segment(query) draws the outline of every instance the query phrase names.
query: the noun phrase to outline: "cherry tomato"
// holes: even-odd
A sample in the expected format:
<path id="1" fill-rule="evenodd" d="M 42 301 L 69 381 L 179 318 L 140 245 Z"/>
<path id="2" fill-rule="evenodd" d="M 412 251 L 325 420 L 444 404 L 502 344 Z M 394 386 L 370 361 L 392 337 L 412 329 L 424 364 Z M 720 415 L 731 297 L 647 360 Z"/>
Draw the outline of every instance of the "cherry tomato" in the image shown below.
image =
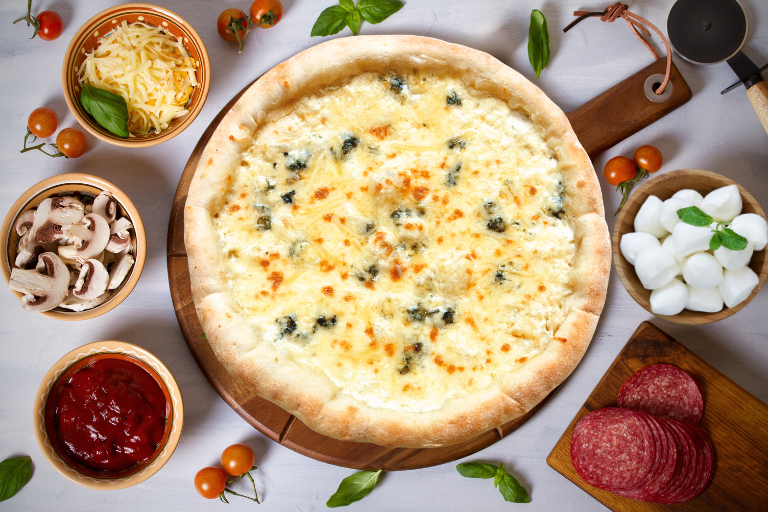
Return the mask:
<path id="1" fill-rule="evenodd" d="M 83 155 L 87 149 L 87 140 L 83 132 L 75 128 L 65 128 L 57 135 L 56 144 L 61 153 L 70 158 L 77 158 Z"/>
<path id="2" fill-rule="evenodd" d="M 226 485 L 226 474 L 221 468 L 215 467 L 207 467 L 198 471 L 194 479 L 195 488 L 200 495 L 207 499 L 214 499 L 219 497 L 223 492 Z"/>
<path id="3" fill-rule="evenodd" d="M 238 40 L 235 34 L 230 30 L 229 25 L 232 18 L 236 19 L 241 19 L 246 17 L 243 11 L 235 8 L 231 8 L 223 11 L 219 16 L 217 22 L 217 30 L 220 36 L 226 41 L 233 42 L 237 42 Z M 244 30 L 237 30 L 241 40 L 245 38 L 246 34 Z"/>
<path id="4" fill-rule="evenodd" d="M 246 445 L 242 444 L 235 444 L 226 448 L 223 452 L 221 458 L 221 464 L 225 471 L 231 475 L 238 476 L 248 472 L 253 467 L 255 460 L 255 455 L 252 449 Z"/>
<path id="5" fill-rule="evenodd" d="M 620 183 L 634 178 L 637 172 L 635 164 L 632 160 L 624 156 L 617 156 L 610 159 L 605 165 L 604 174 L 607 182 L 612 185 L 616 186 Z"/>
<path id="6" fill-rule="evenodd" d="M 43 40 L 49 41 L 57 39 L 61 34 L 63 30 L 63 22 L 61 17 L 58 13 L 51 11 L 42 11 L 35 17 L 40 26 L 40 28 L 37 34 Z"/>
<path id="7" fill-rule="evenodd" d="M 660 150 L 653 146 L 649 145 L 643 145 L 636 150 L 633 156 L 634 163 L 639 167 L 651 173 L 658 171 L 662 165 L 663 161 L 663 158 Z"/>
<path id="8" fill-rule="evenodd" d="M 28 128 L 33 135 L 40 138 L 45 138 L 49 137 L 55 133 L 58 123 L 58 118 L 56 114 L 52 109 L 45 107 L 41 107 L 34 110 L 30 115 L 28 119 Z"/>
<path id="9" fill-rule="evenodd" d="M 278 24 L 282 17 L 283 9 L 281 2 L 278 0 L 256 0 L 251 4 L 250 9 L 251 20 L 254 25 L 257 25 L 262 28 L 270 28 Z M 272 15 L 268 15 L 271 10 Z"/>

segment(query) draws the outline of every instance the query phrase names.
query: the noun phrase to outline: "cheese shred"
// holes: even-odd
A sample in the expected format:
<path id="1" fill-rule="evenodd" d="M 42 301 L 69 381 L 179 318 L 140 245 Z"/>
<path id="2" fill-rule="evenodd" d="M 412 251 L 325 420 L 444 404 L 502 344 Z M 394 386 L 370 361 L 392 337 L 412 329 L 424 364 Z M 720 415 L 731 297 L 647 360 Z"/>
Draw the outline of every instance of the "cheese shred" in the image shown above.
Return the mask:
<path id="1" fill-rule="evenodd" d="M 124 21 L 101 39 L 98 48 L 87 55 L 78 72 L 78 81 L 117 94 L 125 99 L 129 113 L 128 128 L 131 136 L 158 133 L 167 128 L 172 120 L 188 113 L 186 108 L 194 89 L 198 84 L 195 73 L 198 63 L 191 57 L 182 43 L 159 28 L 138 22 L 130 24 Z"/>

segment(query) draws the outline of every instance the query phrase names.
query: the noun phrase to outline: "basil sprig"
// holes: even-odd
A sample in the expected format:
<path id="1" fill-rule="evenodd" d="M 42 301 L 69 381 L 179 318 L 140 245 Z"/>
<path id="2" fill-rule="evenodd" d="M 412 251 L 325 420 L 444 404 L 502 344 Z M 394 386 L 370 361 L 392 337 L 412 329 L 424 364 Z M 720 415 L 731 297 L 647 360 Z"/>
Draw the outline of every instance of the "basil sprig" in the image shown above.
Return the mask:
<path id="1" fill-rule="evenodd" d="M 0 502 L 4 501 L 14 496 L 31 478 L 31 458 L 28 456 L 20 457 L 10 458 L 0 462 Z"/>
<path id="2" fill-rule="evenodd" d="M 691 206 L 677 210 L 677 214 L 681 221 L 687 224 L 699 227 L 706 227 L 716 222 L 716 228 L 712 230 L 713 234 L 709 244 L 711 250 L 714 251 L 722 246 L 733 251 L 738 251 L 746 249 L 748 242 L 747 238 L 740 235 L 724 225 L 725 223 L 717 220 L 696 206 Z"/>
<path id="3" fill-rule="evenodd" d="M 113 93 L 92 86 L 83 82 L 80 100 L 83 107 L 100 125 L 119 137 L 127 138 L 129 134 L 127 123 L 129 117 L 128 112 L 127 105 L 123 97 Z"/>
<path id="4" fill-rule="evenodd" d="M 500 463 L 498 467 L 487 463 L 476 463 L 472 462 L 456 465 L 457 471 L 463 476 L 469 478 L 494 479 L 494 487 L 498 488 L 505 500 L 509 502 L 520 503 L 526 503 L 530 502 L 530 497 L 526 489 L 511 475 L 505 471 L 504 464 Z"/>
<path id="5" fill-rule="evenodd" d="M 354 502 L 359 501 L 370 493 L 373 489 L 377 482 L 382 470 L 376 471 L 364 471 L 356 473 L 343 479 L 339 486 L 338 490 L 330 497 L 326 504 L 327 507 L 332 508 L 347 506 Z"/>
<path id="6" fill-rule="evenodd" d="M 537 80 L 540 74 L 549 61 L 550 56 L 549 39 L 546 19 L 539 9 L 534 9 L 531 13 L 529 31 L 528 50 L 529 60 L 536 75 Z"/>
<path id="7" fill-rule="evenodd" d="M 360 0 L 356 7 L 353 0 L 339 0 L 339 5 L 328 7 L 320 14 L 311 31 L 311 36 L 326 36 L 336 34 L 348 26 L 354 35 L 358 35 L 362 19 L 372 24 L 380 23 L 402 8 L 404 4 L 398 0 Z"/>

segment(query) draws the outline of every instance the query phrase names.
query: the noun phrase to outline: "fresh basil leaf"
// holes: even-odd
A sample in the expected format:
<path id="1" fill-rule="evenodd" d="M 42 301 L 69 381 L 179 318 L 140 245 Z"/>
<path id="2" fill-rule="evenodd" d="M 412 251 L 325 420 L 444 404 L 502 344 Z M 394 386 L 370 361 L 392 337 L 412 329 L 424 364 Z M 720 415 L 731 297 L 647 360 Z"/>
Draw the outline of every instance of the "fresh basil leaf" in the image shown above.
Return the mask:
<path id="1" fill-rule="evenodd" d="M 696 206 L 691 206 L 677 210 L 677 214 L 681 221 L 693 226 L 702 227 L 708 226 L 716 220 Z"/>
<path id="2" fill-rule="evenodd" d="M 498 468 L 493 465 L 485 463 L 477 463 L 471 462 L 457 465 L 456 468 L 461 475 L 468 478 L 477 478 L 488 479 L 494 477 Z"/>
<path id="3" fill-rule="evenodd" d="M 311 37 L 332 35 L 337 33 L 344 29 L 347 25 L 347 11 L 339 5 L 326 8 L 320 15 L 313 26 L 311 33 Z"/>
<path id="4" fill-rule="evenodd" d="M 82 86 L 80 100 L 83 107 L 100 125 L 119 137 L 127 138 L 129 134 L 127 123 L 129 116 L 126 102 L 121 96 L 104 90 L 93 87 L 85 82 Z"/>
<path id="5" fill-rule="evenodd" d="M 719 231 L 714 231 L 709 243 L 710 250 L 714 251 L 721 247 L 722 243 L 721 232 Z"/>
<path id="6" fill-rule="evenodd" d="M 342 8 L 348 12 L 352 13 L 355 9 L 355 8 L 353 0 L 339 0 L 339 3 Z"/>
<path id="7" fill-rule="evenodd" d="M 499 467 L 497 469 L 495 474 L 494 475 L 494 488 L 497 488 L 503 479 L 505 474 L 506 474 L 505 471 L 503 463 L 500 463 Z"/>
<path id="8" fill-rule="evenodd" d="M 360 12 L 356 9 L 355 9 L 347 14 L 347 23 L 353 34 L 358 35 L 362 20 Z"/>
<path id="9" fill-rule="evenodd" d="M 738 251 L 746 249 L 748 244 L 748 240 L 731 229 L 723 226 L 723 230 L 719 232 L 722 246 L 734 251 Z"/>
<path id="10" fill-rule="evenodd" d="M 546 19 L 539 9 L 534 9 L 531 13 L 528 47 L 529 60 L 535 73 L 537 79 L 550 59 L 549 39 Z"/>
<path id="11" fill-rule="evenodd" d="M 371 492 L 376 484 L 382 470 L 376 471 L 364 471 L 356 473 L 343 479 L 337 491 L 329 499 L 326 504 L 327 507 L 332 508 L 347 506 L 352 503 L 360 500 Z"/>
<path id="12" fill-rule="evenodd" d="M 22 487 L 28 483 L 31 477 L 31 459 L 29 456 L 10 458 L 0 462 L 0 502 L 4 501 L 14 496 Z"/>
<path id="13" fill-rule="evenodd" d="M 527 491 L 512 475 L 505 473 L 503 479 L 500 484 L 499 489 L 500 492 L 506 501 L 518 503 L 530 503 L 530 498 Z"/>
<path id="14" fill-rule="evenodd" d="M 400 0 L 360 0 L 357 7 L 363 19 L 372 24 L 378 24 L 385 20 L 390 16 L 400 10 L 404 5 Z"/>

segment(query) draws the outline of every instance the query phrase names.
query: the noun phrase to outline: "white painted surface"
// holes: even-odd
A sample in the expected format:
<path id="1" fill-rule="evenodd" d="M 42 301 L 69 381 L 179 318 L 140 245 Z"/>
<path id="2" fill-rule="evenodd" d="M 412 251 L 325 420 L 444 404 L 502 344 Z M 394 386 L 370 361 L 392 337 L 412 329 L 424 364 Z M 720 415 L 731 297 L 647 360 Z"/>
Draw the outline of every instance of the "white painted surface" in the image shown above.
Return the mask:
<path id="1" fill-rule="evenodd" d="M 308 37 L 315 18 L 333 0 L 286 0 L 284 20 L 275 28 L 251 33 L 242 55 L 216 35 L 215 18 L 227 6 L 247 8 L 248 1 L 218 3 L 199 0 L 156 0 L 189 21 L 205 40 L 212 62 L 211 92 L 200 116 L 183 134 L 157 147 L 129 150 L 110 146 L 89 136 L 90 150 L 78 160 L 50 159 L 38 153 L 20 154 L 27 116 L 37 106 L 49 106 L 59 114 L 61 128 L 77 125 L 64 102 L 61 86 L 61 62 L 70 39 L 85 20 L 117 1 L 35 0 L 34 10 L 55 9 L 64 19 L 65 31 L 57 41 L 28 40 L 30 30 L 11 21 L 22 15 L 26 2 L 5 0 L 0 3 L 0 214 L 4 215 L 22 192 L 44 178 L 68 172 L 84 172 L 108 179 L 129 194 L 139 210 L 147 229 L 149 252 L 142 279 L 125 302 L 104 317 L 77 323 L 59 322 L 23 311 L 11 292 L 0 286 L 0 342 L 5 356 L 0 361 L 0 459 L 23 454 L 31 455 L 35 469 L 31 482 L 15 497 L 1 504 L 3 510 L 205 510 L 309 511 L 326 509 L 324 503 L 350 470 L 313 461 L 267 439 L 236 415 L 209 385 L 188 351 L 174 315 L 168 285 L 165 252 L 167 227 L 172 198 L 184 165 L 205 128 L 230 98 L 258 75 L 322 39 Z M 92 491 L 69 482 L 53 470 L 39 451 L 32 429 L 32 403 L 41 378 L 60 356 L 83 344 L 104 339 L 125 340 L 147 348 L 161 358 L 176 376 L 185 400 L 185 429 L 175 454 L 156 476 L 133 488 L 111 492 Z M 531 492 L 532 502 L 525 510 L 600 510 L 604 507 L 545 464 L 546 457 L 578 409 L 639 323 L 649 319 L 761 400 L 768 401 L 768 293 L 765 289 L 740 313 L 713 325 L 685 328 L 654 318 L 631 299 L 613 272 L 608 298 L 597 332 L 583 361 L 554 398 L 516 433 L 467 460 L 502 461 Z M 622 21 L 609 25 L 590 18 L 565 35 L 559 30 L 572 20 L 572 10 L 603 7 L 601 2 L 510 0 L 410 0 L 404 9 L 379 26 L 363 24 L 361 34 L 423 34 L 487 51 L 533 80 L 526 49 L 529 12 L 536 7 L 545 13 L 550 29 L 552 59 L 536 83 L 567 112 L 650 63 L 651 57 Z M 605 153 L 594 163 L 601 177 L 605 162 L 614 155 L 631 155 L 636 147 L 648 143 L 659 146 L 665 156 L 662 172 L 683 168 L 708 169 L 731 177 L 751 192 L 764 208 L 768 207 L 768 140 L 742 88 L 720 97 L 719 92 L 736 80 L 728 65 L 692 66 L 675 56 L 675 62 L 693 90 L 693 99 L 685 106 Z M 463 479 L 450 463 L 439 467 L 385 475 L 374 492 L 349 510 L 385 511 L 510 509 L 489 481 Z M 229 506 L 200 498 L 193 489 L 193 474 L 204 466 L 216 464 L 224 446 L 243 441 L 255 448 L 259 469 L 256 474 L 263 505 L 233 498 Z M 762 0 L 744 0 L 751 26 L 744 50 L 760 67 L 768 60 L 768 4 Z M 629 9 L 664 28 L 671 1 L 635 1 Z M 607 212 L 614 211 L 620 197 L 601 179 Z"/>

